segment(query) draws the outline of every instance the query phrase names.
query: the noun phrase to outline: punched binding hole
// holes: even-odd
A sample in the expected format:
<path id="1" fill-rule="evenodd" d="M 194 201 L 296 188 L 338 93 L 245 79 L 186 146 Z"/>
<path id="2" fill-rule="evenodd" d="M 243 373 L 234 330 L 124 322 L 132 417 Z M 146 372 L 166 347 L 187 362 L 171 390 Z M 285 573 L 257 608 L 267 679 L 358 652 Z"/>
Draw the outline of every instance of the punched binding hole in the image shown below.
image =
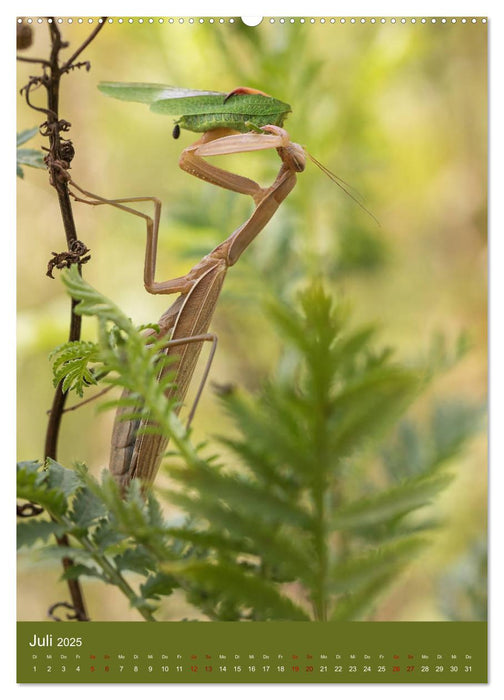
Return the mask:
<path id="1" fill-rule="evenodd" d="M 250 17 L 246 16 L 248 17 L 242 17 L 241 19 L 244 24 L 250 27 L 254 27 L 259 25 L 262 21 L 263 17 Z"/>

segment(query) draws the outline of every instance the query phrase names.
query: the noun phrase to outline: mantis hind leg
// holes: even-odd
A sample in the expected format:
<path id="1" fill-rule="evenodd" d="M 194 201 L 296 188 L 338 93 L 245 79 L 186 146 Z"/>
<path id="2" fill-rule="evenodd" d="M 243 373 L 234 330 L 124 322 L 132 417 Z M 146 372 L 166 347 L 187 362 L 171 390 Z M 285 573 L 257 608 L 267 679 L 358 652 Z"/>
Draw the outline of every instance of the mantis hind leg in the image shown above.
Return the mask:
<path id="1" fill-rule="evenodd" d="M 210 333 L 203 334 L 185 338 L 178 338 L 167 342 L 167 347 L 175 347 L 179 345 L 185 345 L 194 342 L 200 342 L 211 341 L 212 345 L 202 378 L 187 420 L 186 426 L 186 430 L 188 430 L 194 417 L 200 399 L 207 381 L 209 373 L 216 351 L 218 338 L 216 334 Z"/>
<path id="2" fill-rule="evenodd" d="M 218 338 L 216 334 L 209 333 L 187 338 L 181 338 L 168 341 L 166 345 L 167 349 L 180 345 L 188 344 L 192 342 L 198 342 L 211 341 L 212 345 L 205 369 L 186 423 L 186 430 L 189 429 L 196 412 L 201 396 L 206 385 L 211 367 L 216 351 Z M 63 409 L 64 413 L 73 411 L 85 405 L 94 401 L 107 393 L 114 388 L 112 384 L 101 390 L 95 395 Z"/>

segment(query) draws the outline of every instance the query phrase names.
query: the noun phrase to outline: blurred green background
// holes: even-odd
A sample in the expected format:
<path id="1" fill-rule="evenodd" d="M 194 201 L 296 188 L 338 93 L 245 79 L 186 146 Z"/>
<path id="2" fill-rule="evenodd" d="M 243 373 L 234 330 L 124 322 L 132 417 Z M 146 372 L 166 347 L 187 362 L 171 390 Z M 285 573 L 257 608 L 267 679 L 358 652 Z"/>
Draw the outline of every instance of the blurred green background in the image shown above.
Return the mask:
<path id="1" fill-rule="evenodd" d="M 91 61 L 91 71 L 76 70 L 62 79 L 60 116 L 73 124 L 69 135 L 77 151 L 70 174 L 83 187 L 108 198 L 152 194 L 164 201 L 157 275 L 160 280 L 180 275 L 244 221 L 251 209 L 249 201 L 192 178 L 178 169 L 178 156 L 197 136 L 184 131 L 178 141 L 172 140 L 172 118 L 150 113 L 145 105 L 115 101 L 97 92 L 98 81 L 140 81 L 227 92 L 240 84 L 258 88 L 293 105 L 286 126 L 292 138 L 352 186 L 380 222 L 380 227 L 311 162 L 272 222 L 229 274 L 212 327 L 219 337 L 218 353 L 211 372 L 212 380 L 256 390 L 276 363 L 279 342 L 261 306 L 268 295 L 290 298 L 312 278 L 321 276 L 335 295 L 350 303 L 356 322 L 378 322 L 383 342 L 398 348 L 399 358 L 414 360 L 427 356 L 436 336 L 442 333 L 449 348 L 465 330 L 473 347 L 463 360 L 432 386 L 413 411 L 420 421 L 434 400 L 486 401 L 486 255 L 487 121 L 486 24 L 377 23 L 264 21 L 256 28 L 247 28 L 241 21 L 138 23 L 108 24 L 80 58 Z M 48 353 L 67 338 L 69 305 L 61 284 L 44 276 L 51 252 L 66 248 L 55 194 L 44 171 L 27 168 L 18 186 L 18 459 L 42 458 L 47 416 L 53 393 Z M 436 514 L 448 523 L 382 602 L 375 620 L 436 620 L 478 617 L 469 606 L 447 610 L 440 587 L 445 575 L 456 576 L 456 585 L 474 584 L 486 528 L 486 439 L 482 433 L 453 467 L 458 477 L 436 505 Z M 172 299 L 147 295 L 142 282 L 145 235 L 141 220 L 109 208 L 74 205 L 78 236 L 91 248 L 92 260 L 83 270 L 87 280 L 119 304 L 137 323 L 156 321 Z M 83 459 L 96 475 L 107 465 L 112 416 L 92 404 L 65 416 L 58 458 L 65 465 Z M 19 566 L 19 619 L 43 619 L 48 605 L 67 596 L 57 568 L 22 554 Z M 137 619 L 115 595 L 95 583 L 85 584 L 93 619 Z M 218 163 L 269 184 L 279 165 L 275 154 L 235 155 Z M 198 441 L 231 429 L 211 391 L 206 391 L 195 420 L 194 435 Z M 68 57 L 90 33 L 89 24 L 61 24 Z M 48 57 L 49 35 L 46 23 L 34 26 L 34 44 L 22 55 Z M 37 125 L 42 119 L 18 94 L 18 132 Z M 18 88 L 38 69 L 31 63 L 18 63 Z M 165 617 L 179 619 L 184 613 L 184 603 L 175 598 Z M 25 146 L 41 148 L 46 142 L 39 135 Z M 83 337 L 93 337 L 96 328 L 86 323 Z M 470 552 L 478 551 L 472 568 L 466 564 Z M 45 104 L 41 88 L 31 98 Z"/>

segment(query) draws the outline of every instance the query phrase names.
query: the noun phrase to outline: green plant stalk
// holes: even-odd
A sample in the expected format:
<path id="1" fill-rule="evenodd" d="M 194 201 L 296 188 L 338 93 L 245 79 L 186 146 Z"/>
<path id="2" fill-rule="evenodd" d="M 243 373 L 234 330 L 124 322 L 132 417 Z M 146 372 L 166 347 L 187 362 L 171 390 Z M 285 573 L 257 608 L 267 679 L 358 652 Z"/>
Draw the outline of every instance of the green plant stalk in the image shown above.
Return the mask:
<path id="1" fill-rule="evenodd" d="M 326 587 L 328 567 L 327 544 L 326 539 L 327 535 L 326 520 L 325 497 L 323 483 L 318 483 L 314 489 L 314 504 L 315 508 L 314 531 L 314 539 L 315 551 L 317 556 L 318 570 L 317 583 L 313 593 L 313 602 L 315 619 L 318 621 L 326 621 L 327 617 L 327 604 Z"/>
<path id="2" fill-rule="evenodd" d="M 314 547 L 318 562 L 318 570 L 317 583 L 313 595 L 314 616 L 317 621 L 327 621 L 327 593 L 328 559 L 326 510 L 326 493 L 327 485 L 325 477 L 325 470 L 323 466 L 328 464 L 329 457 L 327 448 L 325 431 L 321 430 L 315 442 L 318 448 L 315 455 L 316 473 L 316 478 L 313 486 L 312 495 L 315 513 L 314 524 Z"/>
<path id="3" fill-rule="evenodd" d="M 136 602 L 138 596 L 123 577 L 106 558 L 106 557 L 100 554 L 86 536 L 80 538 L 76 537 L 87 552 L 91 555 L 93 559 L 101 568 L 108 577 L 111 583 L 121 590 L 124 595 L 128 598 L 132 607 L 136 608 L 145 620 L 151 622 L 156 621 L 148 607 L 139 605 Z M 58 517 L 52 516 L 56 521 L 65 526 L 68 530 L 72 529 L 73 525 L 70 520 L 62 516 Z"/>

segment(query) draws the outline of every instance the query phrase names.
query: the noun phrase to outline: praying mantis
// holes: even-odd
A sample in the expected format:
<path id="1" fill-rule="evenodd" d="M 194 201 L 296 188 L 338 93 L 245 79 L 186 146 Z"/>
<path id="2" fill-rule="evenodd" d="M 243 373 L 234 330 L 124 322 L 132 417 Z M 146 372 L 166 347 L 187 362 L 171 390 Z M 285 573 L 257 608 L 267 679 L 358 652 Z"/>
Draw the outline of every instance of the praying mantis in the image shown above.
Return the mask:
<path id="1" fill-rule="evenodd" d="M 159 319 L 159 337 L 166 338 L 165 352 L 174 358 L 169 370 L 175 372 L 175 385 L 168 389 L 169 398 L 177 398 L 177 412 L 184 400 L 204 342 L 212 342 L 210 357 L 189 418 L 189 424 L 207 377 L 210 363 L 216 348 L 216 336 L 208 331 L 228 268 L 234 265 L 252 242 L 264 228 L 295 185 L 297 174 L 305 170 L 307 155 L 330 176 L 339 180 L 308 154 L 302 146 L 291 141 L 282 124 L 290 110 L 290 106 L 257 90 L 240 87 L 229 93 L 203 92 L 142 83 L 103 83 L 98 87 L 106 94 L 121 99 L 149 103 L 153 112 L 181 115 L 173 130 L 173 136 L 178 139 L 181 127 L 203 134 L 197 141 L 182 151 L 179 162 L 181 170 L 219 187 L 252 197 L 255 207 L 249 218 L 183 276 L 160 282 L 155 280 L 161 202 L 155 197 L 133 197 L 109 200 L 84 190 L 71 181 L 82 197 L 74 194 L 75 199 L 93 205 L 108 204 L 145 219 L 147 237 L 144 268 L 144 286 L 150 294 L 178 294 L 177 299 Z M 123 419 L 124 409 L 118 408 L 113 428 L 109 468 L 123 492 L 134 477 L 140 479 L 145 488 L 153 484 L 168 442 L 167 436 L 154 432 L 142 432 L 137 422 Z M 210 164 L 204 159 L 208 157 L 269 149 L 275 149 L 281 161 L 277 176 L 269 187 L 262 187 L 255 181 Z M 130 205 L 148 201 L 154 205 L 153 219 Z"/>
<path id="2" fill-rule="evenodd" d="M 144 269 L 144 284 L 147 291 L 153 294 L 180 294 L 159 320 L 159 336 L 167 339 L 164 351 L 175 359 L 169 370 L 175 373 L 175 385 L 168 390 L 171 398 L 177 396 L 177 411 L 184 399 L 204 342 L 212 343 L 210 362 L 216 347 L 216 336 L 208 331 L 228 268 L 235 264 L 246 249 L 262 230 L 296 184 L 296 173 L 304 171 L 306 159 L 304 148 L 290 141 L 287 132 L 278 124 L 283 122 L 282 116 L 265 115 L 255 123 L 256 132 L 244 125 L 244 120 L 228 119 L 224 113 L 218 122 L 214 114 L 206 115 L 211 123 L 181 123 L 180 127 L 204 131 L 200 139 L 182 151 L 179 163 L 180 168 L 194 176 L 220 187 L 252 197 L 255 207 L 250 217 L 223 242 L 202 258 L 186 275 L 162 282 L 156 281 L 155 277 L 161 204 L 156 197 L 133 197 L 109 200 L 84 190 L 74 182 L 69 183 L 83 196 L 74 195 L 75 199 L 93 205 L 108 204 L 145 219 L 147 236 Z M 123 420 L 124 409 L 119 408 L 113 426 L 109 469 L 124 492 L 132 478 L 140 478 L 145 488 L 153 483 L 168 442 L 167 437 L 158 433 L 138 431 L 139 425 L 134 421 Z M 277 176 L 271 187 L 262 187 L 252 180 L 207 163 L 205 157 L 276 148 L 281 161 Z M 154 214 L 152 218 L 129 205 L 150 201 L 154 207 Z M 198 401 L 209 368 L 208 364 L 194 404 Z M 260 116 L 248 107 L 247 116 L 256 119 Z M 264 117 L 273 117 L 274 124 L 264 123 Z M 246 96 L 245 89 L 240 88 L 240 95 Z M 191 421 L 195 405 L 188 419 Z"/>

